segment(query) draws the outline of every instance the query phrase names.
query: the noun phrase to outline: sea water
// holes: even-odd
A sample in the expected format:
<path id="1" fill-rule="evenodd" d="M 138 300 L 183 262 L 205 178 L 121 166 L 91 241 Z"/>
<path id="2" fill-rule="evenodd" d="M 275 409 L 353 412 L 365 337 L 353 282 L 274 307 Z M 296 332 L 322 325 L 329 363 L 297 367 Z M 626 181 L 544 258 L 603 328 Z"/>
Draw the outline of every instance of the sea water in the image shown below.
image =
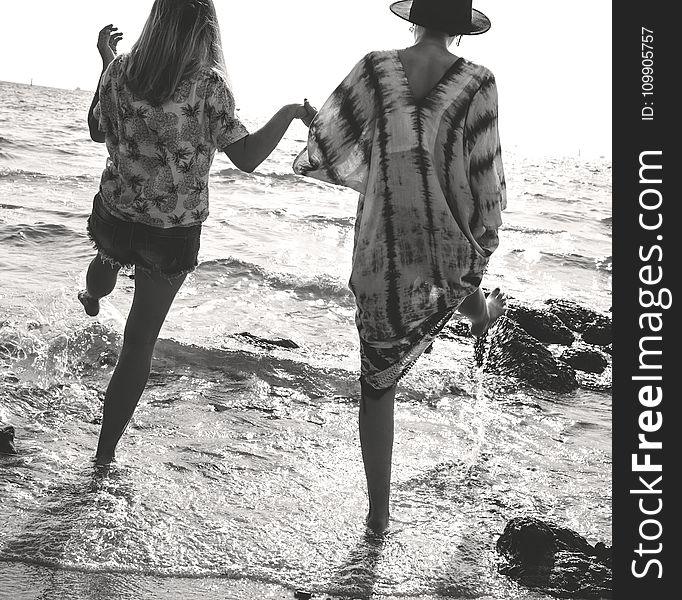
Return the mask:
<path id="1" fill-rule="evenodd" d="M 365 535 L 363 523 L 367 505 L 357 431 L 359 358 L 353 299 L 348 289 L 356 192 L 293 175 L 290 163 L 305 144 L 305 126 L 295 122 L 277 149 L 253 174 L 239 172 L 224 155 L 216 155 L 210 179 L 210 216 L 203 229 L 198 269 L 187 278 L 161 331 L 149 384 L 118 450 L 118 464 L 106 477 L 92 467 L 105 389 L 117 356 L 135 282 L 124 272 L 98 318 L 87 318 L 76 298 L 93 251 L 84 229 L 106 156 L 104 146 L 90 141 L 86 123 L 90 93 L 0 82 L 0 423 L 15 426 L 18 455 L 0 457 L 0 598 L 89 599 L 270 597 L 269 584 L 343 597 L 546 598 L 498 575 L 495 543 L 510 517 L 527 515 L 549 520 L 610 546 L 611 526 L 611 393 L 582 389 L 563 394 L 539 391 L 520 382 L 480 372 L 467 340 L 440 339 L 400 384 L 397 398 L 391 530 L 381 541 Z M 532 303 L 563 297 L 604 312 L 611 306 L 611 164 L 609 158 L 542 157 L 503 145 L 508 195 L 500 246 L 491 261 L 483 286 L 499 286 L 517 300 Z M 243 114 L 242 118 L 252 131 L 271 116 Z"/>

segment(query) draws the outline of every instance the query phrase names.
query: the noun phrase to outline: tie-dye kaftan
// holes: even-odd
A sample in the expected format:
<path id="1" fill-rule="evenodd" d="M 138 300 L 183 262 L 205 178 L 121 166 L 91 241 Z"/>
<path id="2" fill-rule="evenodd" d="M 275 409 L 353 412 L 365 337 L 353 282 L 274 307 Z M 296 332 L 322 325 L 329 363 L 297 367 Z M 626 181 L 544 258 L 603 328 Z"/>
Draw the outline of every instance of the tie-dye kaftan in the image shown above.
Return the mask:
<path id="1" fill-rule="evenodd" d="M 462 301 L 479 287 L 491 253 L 497 248 L 502 209 L 506 208 L 506 194 L 497 123 L 497 92 L 494 78 L 489 69 L 459 58 L 424 99 L 414 99 L 397 50 L 367 53 L 326 101 L 311 124 L 307 147 L 294 161 L 294 172 L 351 188 L 359 192 L 350 285 L 357 302 L 356 322 L 361 340 L 362 379 L 379 390 L 394 384 L 433 340 Z"/>

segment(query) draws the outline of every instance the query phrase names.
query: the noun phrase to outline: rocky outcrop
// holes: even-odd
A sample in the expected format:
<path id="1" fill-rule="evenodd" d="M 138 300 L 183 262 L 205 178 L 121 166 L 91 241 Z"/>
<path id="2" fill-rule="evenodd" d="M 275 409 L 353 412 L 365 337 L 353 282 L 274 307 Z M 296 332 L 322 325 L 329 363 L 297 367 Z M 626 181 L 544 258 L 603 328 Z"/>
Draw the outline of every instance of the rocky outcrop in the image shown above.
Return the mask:
<path id="1" fill-rule="evenodd" d="M 477 341 L 474 346 L 476 362 L 486 371 L 517 377 L 539 388 L 561 393 L 573 390 L 578 386 L 605 392 L 611 388 L 610 356 L 612 352 L 611 321 L 610 317 L 568 300 L 551 299 L 546 301 L 544 306 L 532 306 L 510 299 L 505 315 L 490 329 L 487 341 Z M 460 321 L 444 332 L 446 336 L 471 337 Z M 569 346 L 562 350 L 559 346 Z"/>
<path id="2" fill-rule="evenodd" d="M 549 311 L 523 305 L 514 305 L 507 310 L 506 316 L 517 323 L 529 334 L 540 342 L 548 344 L 558 344 L 570 346 L 575 341 L 575 334 L 567 327 L 563 323 L 559 318 Z"/>
<path id="3" fill-rule="evenodd" d="M 273 338 L 271 339 L 259 337 L 248 332 L 243 332 L 235 335 L 234 337 L 246 339 L 253 344 L 260 347 L 270 347 L 275 346 L 290 349 L 296 349 L 301 347 L 293 341 L 286 338 Z"/>
<path id="4" fill-rule="evenodd" d="M 514 321 L 502 315 L 488 332 L 487 348 L 482 352 L 482 363 L 484 371 L 515 377 L 525 380 L 538 388 L 558 392 L 566 392 L 577 388 L 578 384 L 573 368 L 558 359 L 542 344 L 530 335 Z"/>
<path id="5" fill-rule="evenodd" d="M 15 431 L 14 426 L 0 426 L 0 454 L 17 454 L 14 442 Z"/>
<path id="6" fill-rule="evenodd" d="M 564 350 L 560 355 L 560 359 L 575 369 L 589 373 L 603 373 L 608 365 L 608 360 L 600 351 L 582 347 L 575 347 Z"/>
<path id="7" fill-rule="evenodd" d="M 592 599 L 612 598 L 612 568 L 611 549 L 600 542 L 595 545 L 589 544 L 586 539 L 574 531 L 531 517 L 517 517 L 510 520 L 496 544 L 497 551 L 501 556 L 500 572 L 525 586 L 541 590 L 546 593 L 561 598 Z"/>
<path id="8" fill-rule="evenodd" d="M 562 299 L 549 299 L 545 301 L 549 311 L 556 316 L 571 330 L 582 334 L 590 324 L 599 326 L 609 324 L 610 326 L 610 318 L 603 314 L 583 306 L 573 301 Z"/>
<path id="9" fill-rule="evenodd" d="M 582 334 L 582 338 L 584 342 L 600 346 L 609 346 L 612 342 L 612 329 L 610 321 L 604 321 L 600 319 L 588 324 Z"/>

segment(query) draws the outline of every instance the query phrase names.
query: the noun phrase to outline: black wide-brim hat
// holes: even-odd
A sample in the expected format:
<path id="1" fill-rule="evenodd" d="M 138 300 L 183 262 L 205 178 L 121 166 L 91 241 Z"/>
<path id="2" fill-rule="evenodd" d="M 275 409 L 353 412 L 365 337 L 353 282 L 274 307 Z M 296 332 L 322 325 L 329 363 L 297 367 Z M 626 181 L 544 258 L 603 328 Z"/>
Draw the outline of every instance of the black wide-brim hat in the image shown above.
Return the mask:
<path id="1" fill-rule="evenodd" d="M 390 4 L 390 10 L 396 15 L 414 24 L 438 31 L 442 31 L 450 35 L 475 35 L 484 33 L 490 29 L 491 23 L 487 16 L 481 12 L 472 8 L 472 0 L 401 0 Z"/>

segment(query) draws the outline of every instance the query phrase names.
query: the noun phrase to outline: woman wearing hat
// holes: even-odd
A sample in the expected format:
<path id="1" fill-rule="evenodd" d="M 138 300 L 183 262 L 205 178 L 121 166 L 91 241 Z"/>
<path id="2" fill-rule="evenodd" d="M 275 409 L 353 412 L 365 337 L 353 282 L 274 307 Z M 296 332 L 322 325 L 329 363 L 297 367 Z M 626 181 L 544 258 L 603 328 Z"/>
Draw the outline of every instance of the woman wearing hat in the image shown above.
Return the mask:
<path id="1" fill-rule="evenodd" d="M 507 201 L 497 122 L 497 92 L 494 76 L 488 69 L 451 53 L 448 48 L 459 36 L 485 33 L 491 22 L 467 0 L 403 0 L 390 5 L 391 12 L 413 24 L 415 44 L 407 49 L 371 52 L 362 58 L 319 110 L 311 124 L 307 147 L 295 160 L 294 172 L 358 190 L 359 194 L 350 286 L 356 300 L 361 359 L 359 431 L 369 497 L 368 527 L 377 532 L 388 527 L 394 403 L 397 381 L 406 373 L 456 312 L 470 319 L 472 335 L 480 337 L 505 310 L 505 296 L 497 288 L 486 297 L 479 286 L 491 255 L 498 245 L 498 230 Z"/>

